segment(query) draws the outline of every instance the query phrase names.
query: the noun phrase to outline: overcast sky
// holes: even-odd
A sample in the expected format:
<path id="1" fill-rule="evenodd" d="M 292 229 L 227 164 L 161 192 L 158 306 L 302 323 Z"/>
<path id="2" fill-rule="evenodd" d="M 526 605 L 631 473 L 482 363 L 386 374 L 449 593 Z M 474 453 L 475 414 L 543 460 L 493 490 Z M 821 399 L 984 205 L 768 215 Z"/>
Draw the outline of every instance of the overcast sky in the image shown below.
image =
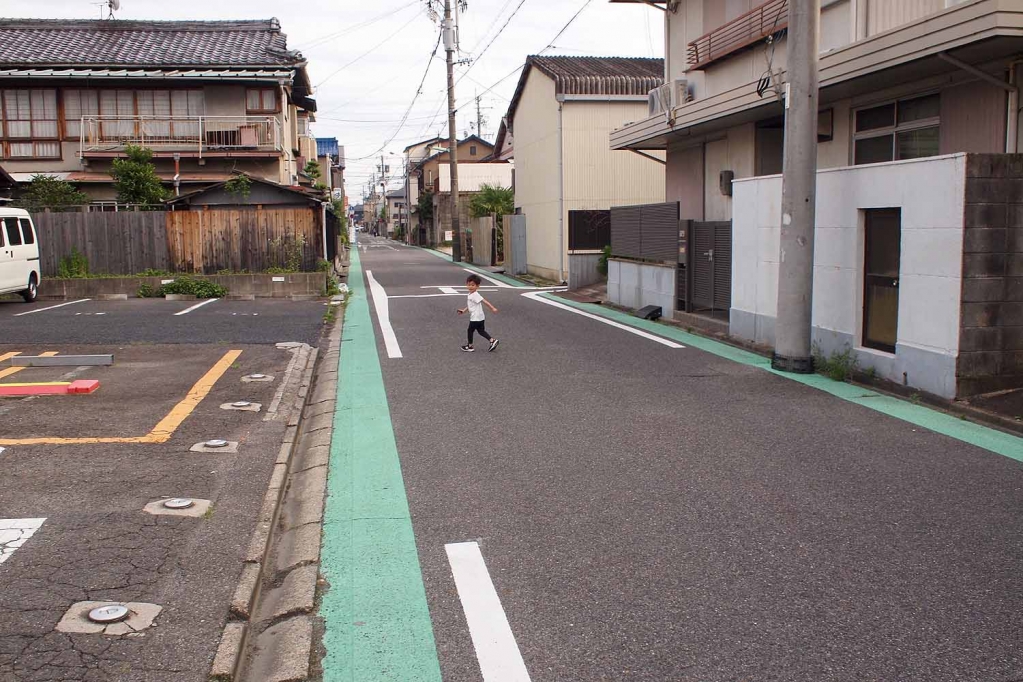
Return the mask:
<path id="1" fill-rule="evenodd" d="M 404 147 L 418 140 L 447 133 L 444 49 L 440 46 L 406 124 L 399 129 L 399 123 L 415 96 L 440 30 L 427 14 L 425 0 L 306 0 L 300 3 L 264 0 L 178 0 L 122 0 L 116 18 L 181 20 L 260 19 L 278 16 L 290 48 L 301 50 L 306 58 L 319 110 L 313 130 L 318 137 L 336 137 L 347 150 L 347 196 L 358 203 L 381 152 L 400 155 Z M 660 10 L 637 4 L 614 4 L 601 0 L 468 0 L 468 9 L 460 18 L 460 59 L 469 61 L 456 67 L 459 136 L 476 132 L 476 95 L 481 94 L 482 136 L 492 142 L 517 82 L 518 72 L 527 55 L 542 51 L 580 8 L 586 7 L 545 55 L 663 57 L 663 22 Z M 39 0 L 35 2 L 5 2 L 0 14 L 10 17 L 59 18 L 100 18 L 100 0 Z M 400 156 L 392 156 L 391 175 L 398 175 Z"/>

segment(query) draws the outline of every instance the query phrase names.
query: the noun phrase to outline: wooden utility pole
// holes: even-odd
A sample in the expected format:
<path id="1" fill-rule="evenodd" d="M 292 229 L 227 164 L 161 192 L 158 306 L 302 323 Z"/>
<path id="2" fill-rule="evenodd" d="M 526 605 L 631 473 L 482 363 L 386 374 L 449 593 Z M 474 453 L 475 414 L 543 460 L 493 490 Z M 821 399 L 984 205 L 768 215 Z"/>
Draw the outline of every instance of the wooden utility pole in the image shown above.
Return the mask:
<path id="1" fill-rule="evenodd" d="M 451 190 L 452 262 L 461 262 L 461 239 L 459 213 L 459 201 L 457 159 L 457 142 L 455 96 L 453 69 L 455 46 L 455 28 L 452 20 L 451 7 L 451 0 L 444 0 L 444 18 L 442 24 L 442 33 L 446 54 L 448 94 L 449 161 Z"/>

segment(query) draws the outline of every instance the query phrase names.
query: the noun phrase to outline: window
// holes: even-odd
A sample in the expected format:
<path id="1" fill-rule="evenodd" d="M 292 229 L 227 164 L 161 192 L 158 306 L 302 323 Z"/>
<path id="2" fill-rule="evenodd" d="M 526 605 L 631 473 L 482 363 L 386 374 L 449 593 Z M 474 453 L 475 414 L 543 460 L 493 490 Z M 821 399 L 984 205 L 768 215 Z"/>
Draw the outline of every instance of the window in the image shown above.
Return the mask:
<path id="1" fill-rule="evenodd" d="M 476 145 L 471 145 L 470 148 L 470 155 L 474 157 L 477 153 L 477 149 Z"/>
<path id="2" fill-rule="evenodd" d="M 60 158 L 61 151 L 59 139 L 56 89 L 10 89 L 0 91 L 0 158 Z"/>
<path id="3" fill-rule="evenodd" d="M 22 244 L 22 240 L 17 219 L 15 218 L 7 218 L 3 220 L 6 230 L 8 245 L 11 246 L 19 246 Z"/>
<path id="4" fill-rule="evenodd" d="M 23 237 L 24 244 L 29 245 L 35 243 L 34 235 L 31 223 L 28 219 L 21 218 L 19 220 Z"/>
<path id="5" fill-rule="evenodd" d="M 99 98 L 98 91 L 92 90 L 64 89 L 63 94 L 65 119 L 64 134 L 67 139 L 79 139 L 81 134 L 81 118 L 88 116 L 97 116 L 99 112 Z"/>
<path id="6" fill-rule="evenodd" d="M 854 164 L 864 164 L 926 157 L 940 154 L 940 96 L 935 94 L 885 104 L 855 111 Z"/>
<path id="7" fill-rule="evenodd" d="M 277 105 L 277 94 L 275 89 L 269 88 L 263 89 L 248 89 L 246 92 L 246 108 L 249 113 L 258 112 L 276 112 L 278 108 Z"/>

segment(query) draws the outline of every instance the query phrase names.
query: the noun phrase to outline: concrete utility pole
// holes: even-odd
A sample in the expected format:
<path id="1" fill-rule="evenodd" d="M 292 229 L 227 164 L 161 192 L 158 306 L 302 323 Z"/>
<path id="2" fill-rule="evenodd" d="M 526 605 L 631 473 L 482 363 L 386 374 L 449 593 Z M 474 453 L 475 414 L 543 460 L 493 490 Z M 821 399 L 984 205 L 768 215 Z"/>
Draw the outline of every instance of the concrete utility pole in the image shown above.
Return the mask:
<path id="1" fill-rule="evenodd" d="M 461 261 L 461 243 L 460 224 L 458 207 L 459 201 L 457 162 L 457 142 L 455 96 L 453 72 L 453 66 L 455 46 L 455 29 L 452 21 L 451 8 L 451 0 L 444 0 L 444 18 L 442 24 L 442 33 L 446 54 L 448 94 L 449 161 L 451 186 L 452 259 L 454 263 Z"/>
<path id="2" fill-rule="evenodd" d="M 775 347 L 771 367 L 783 371 L 801 373 L 812 373 L 811 335 L 817 149 L 819 76 L 818 72 L 820 0 L 789 0 L 788 58 L 788 81 L 786 85 L 782 212 Z"/>

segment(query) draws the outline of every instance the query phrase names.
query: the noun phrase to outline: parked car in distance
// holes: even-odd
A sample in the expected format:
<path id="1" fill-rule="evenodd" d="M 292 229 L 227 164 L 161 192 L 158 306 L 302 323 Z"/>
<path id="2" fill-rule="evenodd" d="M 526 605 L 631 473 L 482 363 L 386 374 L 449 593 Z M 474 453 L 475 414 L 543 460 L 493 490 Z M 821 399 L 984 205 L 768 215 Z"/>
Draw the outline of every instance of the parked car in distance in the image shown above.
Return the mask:
<path id="1" fill-rule="evenodd" d="M 19 293 L 27 303 L 36 300 L 41 276 L 38 239 L 29 213 L 23 209 L 0 207 L 0 294 Z"/>

